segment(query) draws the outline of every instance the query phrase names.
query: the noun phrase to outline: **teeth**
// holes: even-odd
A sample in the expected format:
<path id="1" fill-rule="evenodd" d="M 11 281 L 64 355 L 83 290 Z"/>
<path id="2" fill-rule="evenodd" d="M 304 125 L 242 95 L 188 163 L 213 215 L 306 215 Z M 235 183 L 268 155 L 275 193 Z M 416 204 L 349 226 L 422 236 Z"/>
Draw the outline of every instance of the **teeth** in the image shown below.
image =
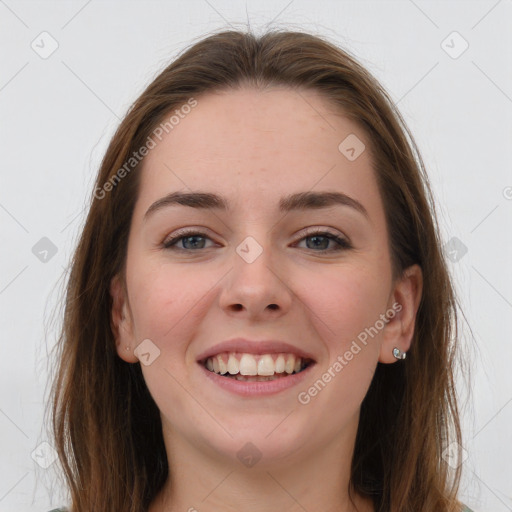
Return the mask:
<path id="1" fill-rule="evenodd" d="M 273 376 L 277 375 L 297 373 L 301 371 L 303 364 L 303 359 L 292 354 L 279 354 L 276 356 L 271 354 L 267 354 L 256 356 L 246 353 L 241 354 L 229 353 L 224 353 L 208 358 L 205 365 L 207 369 L 221 375 L 229 374 L 240 380 L 254 380 L 246 377 L 269 377 L 266 379 L 262 378 L 257 380 L 272 380 Z"/>
<path id="2" fill-rule="evenodd" d="M 218 359 L 219 365 L 219 370 L 221 374 L 226 374 L 228 370 L 227 371 L 227 366 L 223 359 L 219 357 Z"/>
<path id="3" fill-rule="evenodd" d="M 269 376 L 274 375 L 275 371 L 275 365 L 271 355 L 267 354 L 259 358 L 257 370 L 258 368 L 257 374 L 261 376 Z"/>
<path id="4" fill-rule="evenodd" d="M 283 355 L 279 355 L 276 360 L 275 365 L 275 372 L 278 373 L 283 373 L 285 369 L 285 359 Z"/>
<path id="5" fill-rule="evenodd" d="M 233 375 L 239 373 L 239 363 L 237 358 L 232 354 L 230 354 L 229 357 L 227 367 L 229 374 Z"/>
<path id="6" fill-rule="evenodd" d="M 257 364 L 255 359 L 252 355 L 248 354 L 243 354 L 240 360 L 240 371 L 239 369 L 241 375 L 257 375 L 258 373 L 257 368 Z"/>
<path id="7" fill-rule="evenodd" d="M 292 356 L 287 359 L 285 366 L 285 372 L 289 374 L 293 373 L 295 365 L 295 358 Z"/>

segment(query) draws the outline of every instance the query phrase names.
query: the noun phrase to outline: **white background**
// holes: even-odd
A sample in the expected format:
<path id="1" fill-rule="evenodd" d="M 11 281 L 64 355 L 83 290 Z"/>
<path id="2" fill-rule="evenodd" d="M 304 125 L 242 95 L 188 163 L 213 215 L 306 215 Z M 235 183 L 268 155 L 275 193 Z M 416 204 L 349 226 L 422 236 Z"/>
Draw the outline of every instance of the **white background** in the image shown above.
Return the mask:
<path id="1" fill-rule="evenodd" d="M 59 311 L 52 317 L 73 248 L 84 219 L 84 208 L 105 148 L 121 117 L 147 84 L 179 51 L 210 31 L 225 28 L 246 29 L 248 21 L 256 33 L 270 27 L 306 30 L 326 36 L 351 52 L 381 81 L 401 110 L 422 152 L 439 206 L 444 242 L 456 236 L 468 251 L 450 265 L 472 334 L 466 326 L 461 340 L 471 373 L 471 384 L 459 381 L 466 451 L 461 499 L 477 512 L 512 511 L 512 345 L 510 341 L 512 310 L 512 226 L 512 1 L 429 1 L 425 0 L 373 1 L 229 0 L 159 1 L 32 1 L 0 0 L 0 127 L 1 153 L 0 220 L 2 245 L 0 267 L 1 348 L 0 371 L 0 511 L 46 511 L 63 504 L 58 485 L 52 483 L 55 464 L 45 470 L 31 458 L 34 451 L 48 461 L 52 451 L 40 443 L 49 440 L 43 417 L 48 383 L 48 354 L 55 342 Z M 31 250 L 42 237 L 50 238 L 58 252 L 44 263 Z M 57 50 L 44 60 L 31 47 L 32 42 L 50 49 L 51 39 L 39 35 L 46 30 L 58 44 Z M 455 59 L 466 40 L 470 47 Z"/>

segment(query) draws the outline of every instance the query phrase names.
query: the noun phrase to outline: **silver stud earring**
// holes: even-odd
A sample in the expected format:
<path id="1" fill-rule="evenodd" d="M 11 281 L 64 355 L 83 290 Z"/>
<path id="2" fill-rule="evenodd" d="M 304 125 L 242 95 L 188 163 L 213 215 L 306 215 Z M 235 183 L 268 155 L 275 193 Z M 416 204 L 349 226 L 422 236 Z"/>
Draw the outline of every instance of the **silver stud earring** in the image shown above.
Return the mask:
<path id="1" fill-rule="evenodd" d="M 131 347 L 127 346 L 124 348 L 128 351 L 131 349 L 129 348 Z"/>
<path id="2" fill-rule="evenodd" d="M 403 352 L 399 349 L 395 347 L 394 349 L 393 347 L 393 355 L 396 359 L 401 360 L 405 359 L 406 357 L 406 352 Z"/>

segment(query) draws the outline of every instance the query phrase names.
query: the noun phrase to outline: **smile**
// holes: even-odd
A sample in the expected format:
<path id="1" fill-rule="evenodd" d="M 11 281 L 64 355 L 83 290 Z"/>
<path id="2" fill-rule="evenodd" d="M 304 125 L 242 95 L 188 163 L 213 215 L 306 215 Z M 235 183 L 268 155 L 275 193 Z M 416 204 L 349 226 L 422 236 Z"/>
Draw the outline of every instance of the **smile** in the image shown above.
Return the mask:
<path id="1" fill-rule="evenodd" d="M 206 358 L 202 363 L 208 371 L 221 376 L 241 381 L 254 382 L 270 381 L 282 378 L 286 378 L 290 375 L 299 373 L 306 369 L 313 361 L 310 359 L 300 357 L 294 354 L 284 353 L 262 354 L 256 355 L 248 353 L 225 352 Z"/>

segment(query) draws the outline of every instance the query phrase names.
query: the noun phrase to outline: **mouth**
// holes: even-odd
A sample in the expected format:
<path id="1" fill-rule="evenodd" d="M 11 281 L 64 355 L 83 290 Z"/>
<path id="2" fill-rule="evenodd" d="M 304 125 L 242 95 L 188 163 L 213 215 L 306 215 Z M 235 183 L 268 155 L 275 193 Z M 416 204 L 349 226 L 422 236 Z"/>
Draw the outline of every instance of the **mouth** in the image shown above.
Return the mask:
<path id="1" fill-rule="evenodd" d="M 210 372 L 225 378 L 230 379 L 247 382 L 259 382 L 272 381 L 289 377 L 301 373 L 314 363 L 313 359 L 299 356 L 291 353 L 276 353 L 260 354 L 256 355 L 251 353 L 233 352 L 223 352 L 203 359 L 198 362 Z"/>

